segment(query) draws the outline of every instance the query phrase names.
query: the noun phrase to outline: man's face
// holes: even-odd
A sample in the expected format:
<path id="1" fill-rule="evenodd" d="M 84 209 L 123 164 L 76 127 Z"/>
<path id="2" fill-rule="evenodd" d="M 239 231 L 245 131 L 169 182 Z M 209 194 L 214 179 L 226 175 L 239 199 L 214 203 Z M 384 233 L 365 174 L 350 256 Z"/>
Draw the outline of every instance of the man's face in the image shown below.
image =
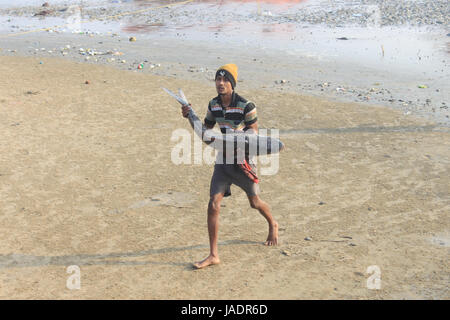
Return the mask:
<path id="1" fill-rule="evenodd" d="M 230 94 L 234 91 L 233 90 L 231 83 L 226 77 L 219 74 L 215 80 L 217 93 L 220 95 L 225 95 Z"/>

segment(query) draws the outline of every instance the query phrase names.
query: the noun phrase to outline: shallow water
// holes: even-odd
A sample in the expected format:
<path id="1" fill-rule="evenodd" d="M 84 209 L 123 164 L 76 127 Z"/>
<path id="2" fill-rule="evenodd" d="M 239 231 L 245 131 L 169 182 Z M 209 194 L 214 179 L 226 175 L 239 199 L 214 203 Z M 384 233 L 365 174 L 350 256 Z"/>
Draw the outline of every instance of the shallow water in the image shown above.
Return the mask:
<path id="1" fill-rule="evenodd" d="M 106 3 L 111 3 L 111 0 L 80 0 L 76 1 L 62 0 L 13 0 L 15 1 L 7 0 L 0 0 L 0 8 L 13 8 L 27 6 L 40 6 L 46 2 L 52 5 L 72 5 L 76 4 L 89 5 L 94 5 Z"/>
<path id="2" fill-rule="evenodd" d="M 159 16 L 148 18 L 157 11 L 150 9 L 168 3 L 163 1 L 128 0 L 90 0 L 76 1 L 57 0 L 49 2 L 53 5 L 78 4 L 85 8 L 100 7 L 115 7 L 127 12 L 149 9 L 144 15 L 137 16 L 125 14 L 116 21 L 91 20 L 95 17 L 76 16 L 74 11 L 74 18 L 38 17 L 23 16 L 19 17 L 0 17 L 0 34 L 54 27 L 55 31 L 71 32 L 114 33 L 144 37 L 170 37 L 191 40 L 227 43 L 252 47 L 283 50 L 286 54 L 311 56 L 330 61 L 356 61 L 367 66 L 389 70 L 394 69 L 430 75 L 434 73 L 444 73 L 448 66 L 449 50 L 449 39 L 444 30 L 437 27 L 380 27 L 375 5 L 361 5 L 358 1 L 296 0 L 250 0 L 230 1 L 208 0 L 195 1 L 184 5 L 172 7 L 170 11 L 178 18 L 173 19 L 165 12 L 158 13 Z M 374 13 L 370 25 L 364 26 L 345 25 L 337 28 L 331 28 L 324 25 L 312 25 L 292 20 L 274 22 L 273 17 L 279 15 L 288 16 L 300 10 L 337 10 L 341 7 L 356 7 Z M 13 6 L 30 5 L 39 6 L 45 1 L 39 0 L 21 0 L 13 2 Z M 11 1 L 0 0 L 0 8 L 12 6 Z"/>
<path id="3" fill-rule="evenodd" d="M 43 28 L 52 28 L 51 32 L 114 34 L 154 39 L 167 38 L 222 44 L 229 44 L 232 48 L 241 47 L 247 50 L 254 48 L 279 51 L 284 55 L 312 57 L 324 61 L 339 64 L 343 63 L 359 65 L 387 72 L 398 72 L 424 77 L 424 82 L 429 78 L 448 78 L 450 39 L 443 27 L 435 26 L 414 27 L 406 26 L 380 26 L 379 8 L 373 5 L 362 5 L 361 1 L 299 0 L 234 0 L 230 1 L 212 0 L 199 0 L 162 10 L 167 1 L 135 0 L 88 0 L 76 1 L 56 0 L 48 2 L 54 5 L 72 5 L 73 14 L 70 18 L 54 17 L 34 17 L 30 14 L 21 16 L 0 16 L 0 36 L 39 30 Z M 366 26 L 356 26 L 351 23 L 332 28 L 323 24 L 309 24 L 295 19 L 295 13 L 305 9 L 307 12 L 339 10 L 341 8 L 358 8 L 359 12 L 367 12 L 370 17 Z M 109 11 L 94 10 L 98 17 L 81 14 L 89 9 L 102 8 L 119 9 L 122 15 L 117 19 L 102 13 Z M 20 0 L 12 2 L 14 6 L 27 5 L 41 6 L 42 0 Z M 11 6 L 11 1 L 0 0 L 0 8 Z M 77 5 L 82 6 L 84 11 L 77 11 Z M 107 17 L 104 21 L 97 20 L 100 17 Z M 139 10 L 139 15 L 130 14 Z"/>

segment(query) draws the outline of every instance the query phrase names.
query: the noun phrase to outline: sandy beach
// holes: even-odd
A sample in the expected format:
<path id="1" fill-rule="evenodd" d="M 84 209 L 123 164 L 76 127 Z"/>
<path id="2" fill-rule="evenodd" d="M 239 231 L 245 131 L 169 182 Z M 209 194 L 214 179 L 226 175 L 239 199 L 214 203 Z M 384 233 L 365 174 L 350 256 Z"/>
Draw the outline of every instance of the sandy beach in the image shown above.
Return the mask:
<path id="1" fill-rule="evenodd" d="M 450 145 L 448 121 L 448 82 L 448 69 L 423 82 L 417 74 L 363 69 L 360 65 L 289 53 L 282 55 L 274 48 L 253 47 L 253 51 L 225 53 L 224 48 L 235 48 L 236 44 L 158 36 L 136 36 L 137 42 L 129 42 L 129 34 L 78 34 L 48 31 L 17 35 L 0 34 L 0 234 L 0 299 L 434 299 L 449 299 L 450 193 Z M 206 214 L 213 164 L 173 164 L 170 154 L 177 142 L 170 138 L 176 129 L 191 130 L 177 103 L 160 88 L 183 89 L 198 115 L 204 117 L 208 100 L 217 95 L 212 81 L 217 66 L 233 61 L 241 67 L 236 91 L 256 103 L 260 128 L 277 128 L 287 148 L 279 156 L 279 169 L 276 175 L 261 175 L 261 198 L 268 202 L 280 226 L 280 246 L 264 247 L 268 226 L 258 212 L 250 207 L 244 193 L 233 185 L 232 196 L 223 201 L 220 217 L 219 250 L 222 264 L 195 271 L 191 264 L 205 257 L 209 251 Z M 78 290 L 68 288 L 68 266 L 79 266 L 81 285 Z M 367 284 L 374 266 L 380 271 L 381 288 L 372 288 Z"/>

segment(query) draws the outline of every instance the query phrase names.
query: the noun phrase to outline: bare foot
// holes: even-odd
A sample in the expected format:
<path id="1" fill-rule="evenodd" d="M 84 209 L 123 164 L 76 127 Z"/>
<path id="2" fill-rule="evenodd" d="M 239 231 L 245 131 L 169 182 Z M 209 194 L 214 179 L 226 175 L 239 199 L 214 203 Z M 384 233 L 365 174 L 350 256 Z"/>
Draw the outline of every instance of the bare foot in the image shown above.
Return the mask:
<path id="1" fill-rule="evenodd" d="M 219 264 L 220 262 L 219 258 L 216 256 L 209 255 L 207 258 L 199 262 L 194 263 L 193 265 L 196 269 L 200 269 L 211 265 Z"/>
<path id="2" fill-rule="evenodd" d="M 270 246 L 276 246 L 278 243 L 278 224 L 279 223 L 275 222 L 273 224 L 269 226 L 269 232 L 265 245 Z"/>

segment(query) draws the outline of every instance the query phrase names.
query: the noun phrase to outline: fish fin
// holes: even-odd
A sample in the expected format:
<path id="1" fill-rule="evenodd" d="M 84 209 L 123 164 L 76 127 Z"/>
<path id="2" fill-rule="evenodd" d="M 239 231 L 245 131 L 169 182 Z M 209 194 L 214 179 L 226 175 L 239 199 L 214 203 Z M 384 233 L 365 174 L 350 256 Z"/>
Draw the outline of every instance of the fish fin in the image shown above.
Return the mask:
<path id="1" fill-rule="evenodd" d="M 182 99 L 184 99 L 187 103 L 188 101 L 188 100 L 181 89 L 180 87 L 179 92 L 179 93 Z"/>
<path id="2" fill-rule="evenodd" d="M 167 93 L 177 100 L 180 104 L 184 105 L 188 105 L 189 103 L 184 99 L 178 96 L 171 91 L 163 87 L 162 89 Z"/>

